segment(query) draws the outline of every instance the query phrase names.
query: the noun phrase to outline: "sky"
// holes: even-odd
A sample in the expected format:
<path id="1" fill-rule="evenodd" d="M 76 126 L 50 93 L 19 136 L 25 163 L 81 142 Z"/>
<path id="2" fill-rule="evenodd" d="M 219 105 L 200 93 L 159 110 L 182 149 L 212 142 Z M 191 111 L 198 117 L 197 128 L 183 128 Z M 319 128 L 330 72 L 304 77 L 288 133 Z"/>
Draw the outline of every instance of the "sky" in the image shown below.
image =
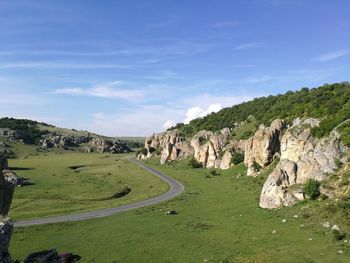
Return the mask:
<path id="1" fill-rule="evenodd" d="M 24 118 L 42 121 L 62 127 L 86 130 L 109 136 L 144 136 L 163 131 L 178 122 L 188 123 L 191 119 L 258 97 L 277 94 L 306 87 L 316 87 L 324 84 L 350 80 L 350 1 L 346 0 L 214 0 L 115 0 L 88 1 L 84 0 L 0 0 L 0 117 Z"/>

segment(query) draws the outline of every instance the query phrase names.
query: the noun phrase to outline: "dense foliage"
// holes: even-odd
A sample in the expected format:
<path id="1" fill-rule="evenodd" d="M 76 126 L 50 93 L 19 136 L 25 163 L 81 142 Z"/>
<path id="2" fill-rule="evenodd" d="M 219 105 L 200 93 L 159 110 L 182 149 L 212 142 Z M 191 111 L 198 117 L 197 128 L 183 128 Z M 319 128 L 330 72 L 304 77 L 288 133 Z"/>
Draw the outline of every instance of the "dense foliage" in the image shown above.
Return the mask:
<path id="1" fill-rule="evenodd" d="M 0 118 L 0 128 L 6 128 L 17 132 L 21 139 L 22 139 L 27 143 L 31 143 L 35 144 L 36 143 L 41 139 L 42 135 L 46 134 L 48 132 L 38 129 L 38 125 L 40 124 L 44 126 L 49 126 L 48 124 L 44 123 L 40 123 L 35 121 L 23 119 L 4 118 Z"/>
<path id="2" fill-rule="evenodd" d="M 189 163 L 188 163 L 190 167 L 195 168 L 202 168 L 203 166 L 203 164 L 202 163 L 197 161 L 193 156 L 189 161 Z"/>
<path id="3" fill-rule="evenodd" d="M 225 127 L 233 128 L 236 124 L 246 120 L 252 115 L 258 123 L 263 123 L 268 126 L 275 118 L 282 118 L 290 121 L 297 117 L 305 117 L 324 118 L 321 123 L 320 127 L 314 130 L 313 134 L 319 137 L 327 134 L 333 128 L 350 117 L 350 85 L 347 81 L 342 83 L 326 84 L 318 88 L 308 89 L 310 88 L 303 88 L 297 92 L 289 91 L 282 95 L 272 96 L 257 98 L 251 101 L 223 109 L 217 113 L 213 113 L 204 117 L 193 120 L 188 124 L 178 124 L 170 129 L 178 128 L 183 133 L 189 136 L 203 129 L 207 130 L 216 131 L 220 130 Z"/>
<path id="4" fill-rule="evenodd" d="M 232 155 L 231 159 L 231 163 L 235 164 L 236 165 L 242 162 L 243 162 L 244 158 L 244 155 L 242 153 L 238 152 L 234 152 Z"/>
<path id="5" fill-rule="evenodd" d="M 313 200 L 317 199 L 320 195 L 320 182 L 317 181 L 312 179 L 308 179 L 304 186 L 303 185 L 303 190 L 306 195 L 311 199 Z"/>

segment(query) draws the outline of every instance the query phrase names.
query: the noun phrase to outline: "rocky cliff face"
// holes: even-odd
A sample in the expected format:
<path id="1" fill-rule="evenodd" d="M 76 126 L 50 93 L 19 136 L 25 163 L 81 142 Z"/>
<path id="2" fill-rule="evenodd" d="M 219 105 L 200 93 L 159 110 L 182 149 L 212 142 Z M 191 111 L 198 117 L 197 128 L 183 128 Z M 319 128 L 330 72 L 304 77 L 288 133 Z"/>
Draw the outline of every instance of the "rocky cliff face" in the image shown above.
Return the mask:
<path id="1" fill-rule="evenodd" d="M 245 150 L 244 148 L 245 156 L 244 161 L 248 169 L 247 171 L 247 175 L 254 175 L 262 168 L 266 167 L 272 162 L 274 155 L 280 152 L 281 138 L 282 134 L 286 127 L 286 123 L 282 120 L 278 119 L 271 123 L 270 127 L 266 127 L 263 125 L 261 125 L 257 132 L 252 137 L 245 141 Z"/>
<path id="2" fill-rule="evenodd" d="M 0 262 L 8 263 L 12 262 L 8 249 L 9 247 L 13 229 L 13 225 L 8 219 L 8 214 L 12 199 L 14 189 L 14 185 L 6 180 L 2 172 L 3 168 L 0 162 Z"/>
<path id="3" fill-rule="evenodd" d="M 329 137 L 316 139 L 311 136 L 311 127 L 318 125 L 318 121 L 309 119 L 305 122 L 298 120 L 286 131 L 281 140 L 281 161 L 270 175 L 264 185 L 262 191 L 260 199 L 260 206 L 264 208 L 274 208 L 282 206 L 288 206 L 304 198 L 299 187 L 291 187 L 291 186 L 305 183 L 309 179 L 313 179 L 319 181 L 326 179 L 327 174 L 333 172 L 337 167 L 336 160 L 346 163 L 346 159 L 341 155 L 347 150 L 341 145 L 338 131 L 332 131 Z"/>
<path id="4" fill-rule="evenodd" d="M 336 161 L 347 162 L 342 156 L 347 150 L 341 145 L 338 131 L 333 131 L 329 137 L 318 139 L 311 137 L 311 128 L 320 124 L 318 119 L 309 119 L 303 120 L 297 119 L 288 127 L 285 121 L 276 118 L 268 128 L 262 124 L 252 137 L 245 140 L 232 140 L 230 130 L 226 128 L 217 133 L 203 130 L 188 139 L 180 136 L 177 130 L 159 134 L 154 134 L 145 141 L 145 151 L 138 155 L 139 160 L 158 156 L 162 164 L 172 160 L 184 159 L 192 156 L 206 168 L 229 169 L 232 165 L 232 155 L 235 151 L 244 153 L 244 162 L 247 167 L 247 176 L 257 176 L 277 158 L 281 159 L 276 167 L 269 176 L 262 189 L 260 200 L 260 206 L 264 208 L 273 208 L 291 205 L 304 198 L 301 188 L 297 186 L 304 183 L 309 179 L 322 180 L 337 168 Z"/>

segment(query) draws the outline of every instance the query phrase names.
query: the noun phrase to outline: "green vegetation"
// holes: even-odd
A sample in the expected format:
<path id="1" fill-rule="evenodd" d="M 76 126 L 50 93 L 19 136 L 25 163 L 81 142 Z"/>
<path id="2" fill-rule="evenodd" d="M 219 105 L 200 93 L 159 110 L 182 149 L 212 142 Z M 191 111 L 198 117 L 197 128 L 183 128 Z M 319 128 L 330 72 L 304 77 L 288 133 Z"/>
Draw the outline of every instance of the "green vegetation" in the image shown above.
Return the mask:
<path id="1" fill-rule="evenodd" d="M 42 153 L 28 156 L 26 159 L 19 159 L 9 160 L 9 164 L 15 172 L 19 175 L 30 179 L 33 185 L 19 188 L 16 188 L 10 214 L 13 219 L 33 218 L 51 215 L 71 213 L 81 211 L 85 211 L 115 206 L 145 199 L 163 193 L 168 189 L 168 185 L 162 181 L 157 177 L 153 176 L 126 159 L 127 155 L 123 154 L 114 155 L 108 154 L 65 152 L 64 154 L 51 152 L 53 153 Z"/>
<path id="2" fill-rule="evenodd" d="M 320 182 L 317 181 L 312 179 L 308 179 L 304 186 L 303 185 L 303 190 L 306 195 L 311 199 L 313 200 L 317 199 L 320 195 Z"/>
<path id="3" fill-rule="evenodd" d="M 19 133 L 20 136 L 26 143 L 35 144 L 40 140 L 42 135 L 46 134 L 49 132 L 46 130 L 41 130 L 36 126 L 40 124 L 46 127 L 50 126 L 49 125 L 30 120 L 23 119 L 3 118 L 1 119 L 0 120 L 0 128 L 7 128 L 15 131 Z"/>
<path id="4" fill-rule="evenodd" d="M 323 118 L 319 128 L 313 130 L 314 135 L 320 137 L 329 133 L 329 131 L 345 120 L 350 118 L 350 84 L 346 82 L 342 83 L 326 84 L 318 88 L 309 89 L 304 87 L 299 91 L 294 92 L 290 91 L 282 95 L 271 96 L 258 98 L 251 101 L 223 109 L 217 113 L 213 113 L 207 116 L 193 120 L 188 125 L 179 124 L 170 129 L 177 128 L 183 133 L 189 136 L 203 129 L 214 131 L 218 131 L 225 127 L 233 128 L 236 123 L 245 122 L 252 115 L 258 124 L 263 123 L 268 126 L 271 121 L 277 118 L 282 118 L 290 121 L 297 117 L 308 117 Z M 243 138 L 248 136 L 252 131 L 252 127 L 244 127 L 244 130 L 237 129 L 236 133 L 238 138 Z"/>
<path id="5" fill-rule="evenodd" d="M 194 157 L 191 157 L 188 163 L 189 163 L 189 166 L 193 168 L 202 168 L 203 166 L 203 164 L 202 163 L 197 161 Z"/>
<path id="6" fill-rule="evenodd" d="M 254 172 L 258 172 L 263 168 L 254 160 L 253 164 L 252 165 Z"/>
<path id="7" fill-rule="evenodd" d="M 345 225 L 349 217 L 333 218 L 331 213 L 318 213 L 332 205 L 331 201 L 311 201 L 280 209 L 270 210 L 258 208 L 258 202 L 265 174 L 256 178 L 244 176 L 246 169 L 242 163 L 228 170 L 220 171 L 221 176 L 214 176 L 207 180 L 204 175 L 208 170 L 190 168 L 186 162 L 176 162 L 173 167 L 158 164 L 158 160 L 150 160 L 146 163 L 184 183 L 185 189 L 184 193 L 178 197 L 165 203 L 109 217 L 84 221 L 22 228 L 15 228 L 10 249 L 11 255 L 16 259 L 22 259 L 28 252 L 55 247 L 60 251 L 68 251 L 81 255 L 83 263 L 102 262 L 159 262 L 163 263 L 204 262 L 217 263 L 221 262 L 236 263 L 251 262 L 268 263 L 278 263 L 331 262 L 344 263 L 350 261 L 350 244 L 334 240 L 332 230 L 321 225 L 326 219 L 348 232 L 350 228 Z M 167 216 L 164 211 L 174 210 L 179 214 L 172 216 Z M 339 249 L 344 254 L 338 254 Z M 284 218 L 287 222 L 283 223 Z"/>
<path id="8" fill-rule="evenodd" d="M 244 158 L 244 154 L 243 154 L 239 152 L 233 152 L 232 155 L 231 160 L 231 164 L 232 162 L 235 166 L 236 165 L 240 163 L 243 162 Z"/>

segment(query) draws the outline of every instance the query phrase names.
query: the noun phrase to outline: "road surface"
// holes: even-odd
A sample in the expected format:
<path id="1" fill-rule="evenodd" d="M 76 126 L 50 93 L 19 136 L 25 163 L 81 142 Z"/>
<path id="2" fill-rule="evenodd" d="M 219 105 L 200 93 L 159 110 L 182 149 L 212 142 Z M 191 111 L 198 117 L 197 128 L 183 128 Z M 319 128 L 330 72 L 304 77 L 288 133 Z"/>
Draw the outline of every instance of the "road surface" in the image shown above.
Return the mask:
<path id="1" fill-rule="evenodd" d="M 15 227 L 21 227 L 37 225 L 41 225 L 53 223 L 68 222 L 75 221 L 79 221 L 88 219 L 104 217 L 128 211 L 144 207 L 149 206 L 163 202 L 173 198 L 178 195 L 184 190 L 184 186 L 176 180 L 168 176 L 163 174 L 156 170 L 131 157 L 130 156 L 129 160 L 144 169 L 155 175 L 170 185 L 170 190 L 163 194 L 149 199 L 128 204 L 116 207 L 85 212 L 73 214 L 56 216 L 33 219 L 13 222 Z"/>

